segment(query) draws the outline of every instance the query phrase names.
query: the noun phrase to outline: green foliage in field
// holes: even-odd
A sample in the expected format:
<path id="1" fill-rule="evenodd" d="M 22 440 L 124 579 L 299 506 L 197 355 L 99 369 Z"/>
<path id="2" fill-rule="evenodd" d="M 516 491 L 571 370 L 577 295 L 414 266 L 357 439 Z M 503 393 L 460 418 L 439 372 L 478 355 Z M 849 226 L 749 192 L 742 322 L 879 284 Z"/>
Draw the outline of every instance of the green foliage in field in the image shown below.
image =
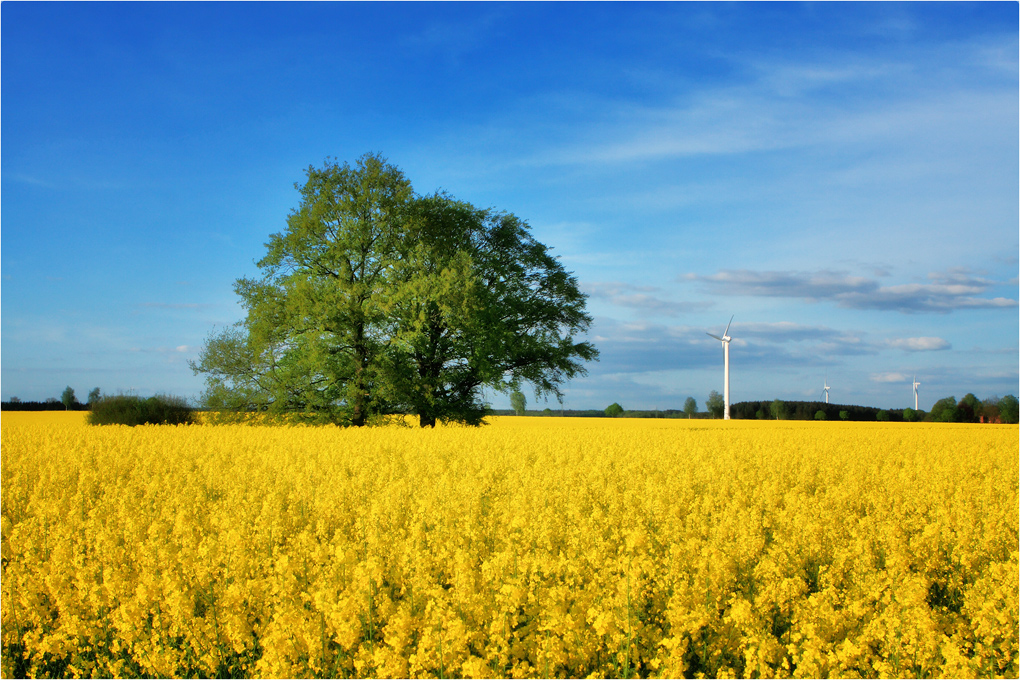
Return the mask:
<path id="1" fill-rule="evenodd" d="M 618 417 L 623 415 L 624 410 L 620 404 L 614 402 L 605 409 L 605 415 L 608 417 Z"/>
<path id="2" fill-rule="evenodd" d="M 107 425 L 120 424 L 133 426 L 147 424 L 190 424 L 195 422 L 194 411 L 183 398 L 166 395 L 159 395 L 144 399 L 135 396 L 119 395 L 102 398 L 94 404 L 87 417 L 87 422 L 92 425 Z"/>

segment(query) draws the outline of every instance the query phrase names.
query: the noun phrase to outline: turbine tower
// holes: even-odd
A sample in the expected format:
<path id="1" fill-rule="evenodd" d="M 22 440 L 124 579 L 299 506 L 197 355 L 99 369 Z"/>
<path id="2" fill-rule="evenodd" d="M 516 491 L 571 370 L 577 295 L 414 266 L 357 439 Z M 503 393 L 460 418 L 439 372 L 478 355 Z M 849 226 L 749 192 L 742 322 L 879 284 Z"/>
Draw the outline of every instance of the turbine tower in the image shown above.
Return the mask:
<path id="1" fill-rule="evenodd" d="M 730 320 L 726 327 L 726 329 L 721 337 L 707 332 L 709 336 L 721 341 L 724 351 L 724 420 L 730 420 L 729 376 L 729 345 L 731 338 L 728 334 L 729 328 L 733 319 L 732 315 Z"/>
<path id="2" fill-rule="evenodd" d="M 916 412 L 918 409 L 918 387 L 922 384 L 916 381 L 916 373 L 913 379 L 913 391 L 915 404 L 914 409 Z"/>
<path id="3" fill-rule="evenodd" d="M 827 377 L 826 377 L 823 388 L 825 399 L 825 403 L 828 404 L 829 402 L 829 394 L 830 386 L 827 385 Z"/>

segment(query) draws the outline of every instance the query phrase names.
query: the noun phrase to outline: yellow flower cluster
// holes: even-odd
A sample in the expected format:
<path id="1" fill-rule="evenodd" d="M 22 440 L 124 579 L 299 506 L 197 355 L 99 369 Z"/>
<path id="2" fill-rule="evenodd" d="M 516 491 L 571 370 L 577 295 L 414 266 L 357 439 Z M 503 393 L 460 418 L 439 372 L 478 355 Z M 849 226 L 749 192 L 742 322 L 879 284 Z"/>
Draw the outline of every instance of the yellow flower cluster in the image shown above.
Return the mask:
<path id="1" fill-rule="evenodd" d="M 58 426 L 54 416 L 4 414 L 2 429 L 2 674 L 54 676 L 727 677 L 1018 676 L 1018 430 L 1016 426 L 534 418 L 495 418 L 486 428 L 370 428 L 225 426 Z"/>

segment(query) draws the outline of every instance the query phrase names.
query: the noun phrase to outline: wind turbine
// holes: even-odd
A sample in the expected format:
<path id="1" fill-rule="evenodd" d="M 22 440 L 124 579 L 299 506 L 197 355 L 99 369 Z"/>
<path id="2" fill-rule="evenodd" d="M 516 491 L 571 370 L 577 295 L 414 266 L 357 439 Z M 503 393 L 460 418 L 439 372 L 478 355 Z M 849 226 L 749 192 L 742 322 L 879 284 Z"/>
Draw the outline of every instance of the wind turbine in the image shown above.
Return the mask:
<path id="1" fill-rule="evenodd" d="M 916 412 L 918 409 L 918 387 L 922 384 L 916 381 L 916 373 L 913 379 L 913 391 L 915 404 L 914 409 Z"/>
<path id="2" fill-rule="evenodd" d="M 730 420 L 729 379 L 729 344 L 732 338 L 728 335 L 728 331 L 733 319 L 732 315 L 730 320 L 726 327 L 726 329 L 721 337 L 707 332 L 709 336 L 721 341 L 724 351 L 724 420 Z"/>
<path id="3" fill-rule="evenodd" d="M 825 397 L 825 403 L 828 404 L 829 402 L 829 394 L 830 386 L 827 385 L 827 376 L 824 382 L 824 386 L 823 389 Z"/>

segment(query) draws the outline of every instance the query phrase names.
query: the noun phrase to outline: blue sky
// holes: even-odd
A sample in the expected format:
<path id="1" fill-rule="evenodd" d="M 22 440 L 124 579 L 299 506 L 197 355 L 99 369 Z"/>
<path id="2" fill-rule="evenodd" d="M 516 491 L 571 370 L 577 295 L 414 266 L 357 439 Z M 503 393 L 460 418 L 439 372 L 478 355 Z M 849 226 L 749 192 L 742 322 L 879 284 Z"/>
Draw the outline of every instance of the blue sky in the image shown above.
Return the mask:
<path id="1" fill-rule="evenodd" d="M 441 189 L 479 206 L 509 210 L 527 221 L 587 291 L 601 360 L 565 389 L 566 408 L 680 408 L 688 395 L 702 406 L 711 389 L 722 391 L 722 349 L 706 332 L 720 333 L 732 314 L 731 400 L 820 399 L 827 378 L 832 402 L 896 408 L 912 405 L 911 376 L 921 381 L 921 408 L 946 395 L 1001 395 L 1018 392 L 1018 185 L 1018 7 L 1016 3 L 798 4 L 588 3 L 312 3 L 4 3 L 0 7 L 2 178 L 0 269 L 2 398 L 45 399 L 64 390 L 200 395 L 204 382 L 187 368 L 209 333 L 241 318 L 231 283 L 253 273 L 269 234 L 282 230 L 307 166 L 377 151 L 403 170 L 420 194 Z M 508 398 L 491 394 L 493 406 L 506 407 Z"/>

